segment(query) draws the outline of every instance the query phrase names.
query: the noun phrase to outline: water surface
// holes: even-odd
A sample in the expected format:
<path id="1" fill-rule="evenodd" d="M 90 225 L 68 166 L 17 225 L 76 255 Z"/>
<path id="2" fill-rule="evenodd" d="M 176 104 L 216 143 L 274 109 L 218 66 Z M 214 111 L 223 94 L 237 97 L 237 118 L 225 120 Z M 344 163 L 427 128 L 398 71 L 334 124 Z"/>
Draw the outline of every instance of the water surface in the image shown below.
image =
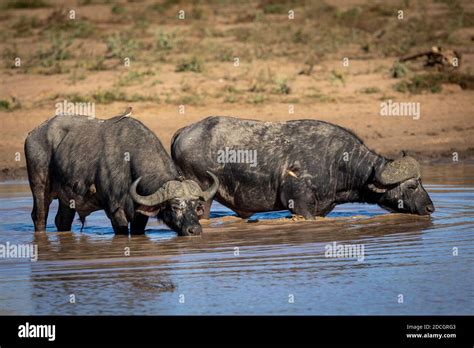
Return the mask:
<path id="1" fill-rule="evenodd" d="M 81 223 L 75 220 L 72 232 L 54 232 L 54 217 L 57 207 L 56 201 L 51 207 L 47 233 L 34 233 L 30 215 L 32 200 L 27 182 L 8 182 L 0 184 L 0 244 L 34 243 L 38 245 L 39 259 L 35 263 L 25 259 L 0 259 L 0 314 L 144 314 L 148 315 L 201 314 L 286 314 L 313 315 L 346 314 L 474 314 L 474 166 L 450 165 L 424 166 L 424 183 L 437 209 L 431 218 L 388 213 L 374 205 L 348 204 L 339 206 L 327 217 L 310 222 L 287 220 L 288 212 L 257 214 L 249 222 L 234 217 L 232 212 L 214 203 L 211 221 L 203 223 L 205 232 L 199 237 L 180 237 L 155 220 L 150 220 L 145 236 L 115 236 L 108 220 L 102 212 L 93 213 L 80 233 Z M 353 257 L 329 258 L 325 256 L 326 245 L 333 243 L 364 245 L 364 261 L 359 261 Z M 71 295 L 75 296 L 75 303 L 70 303 Z"/>

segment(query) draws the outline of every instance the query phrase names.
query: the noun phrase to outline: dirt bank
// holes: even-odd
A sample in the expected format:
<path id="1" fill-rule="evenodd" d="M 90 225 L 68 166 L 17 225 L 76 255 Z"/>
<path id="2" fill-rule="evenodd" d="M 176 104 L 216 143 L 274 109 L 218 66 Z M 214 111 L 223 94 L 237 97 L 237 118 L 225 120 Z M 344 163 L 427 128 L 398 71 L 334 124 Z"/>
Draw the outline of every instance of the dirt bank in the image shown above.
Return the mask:
<path id="1" fill-rule="evenodd" d="M 453 161 L 453 153 L 457 153 L 460 161 L 474 161 L 473 90 L 463 88 L 452 79 L 443 79 L 439 69 L 423 67 L 423 60 L 406 63 L 399 78 L 392 77 L 394 63 L 398 57 L 437 45 L 452 48 L 462 53 L 462 65 L 455 71 L 469 76 L 473 66 L 474 4 L 468 1 L 455 2 L 458 7 L 437 2 L 394 2 L 389 4 L 359 1 L 333 1 L 294 5 L 279 1 L 264 1 L 243 5 L 214 3 L 193 5 L 166 2 L 160 5 L 145 1 L 111 5 L 99 1 L 75 2 L 46 1 L 43 7 L 25 9 L 12 5 L 5 9 L 0 17 L 3 63 L 0 69 L 0 180 L 26 177 L 23 143 L 28 132 L 55 113 L 57 102 L 94 102 L 97 117 L 106 118 L 118 114 L 129 105 L 133 107 L 133 115 L 155 132 L 167 148 L 176 129 L 211 115 L 227 115 L 271 121 L 307 118 L 324 120 L 349 128 L 361 137 L 369 147 L 386 156 L 396 156 L 404 149 L 423 161 Z M 381 116 L 382 103 L 414 103 L 419 106 L 419 114 L 406 116 Z M 176 15 L 183 7 L 188 15 L 184 20 L 177 19 Z M 78 16 L 72 21 L 66 17 L 72 8 Z M 406 16 L 402 21 L 397 18 L 398 9 L 403 9 Z M 288 19 L 289 7 L 295 11 L 295 20 Z M 21 65 L 14 67 L 15 58 L 21 57 Z"/>

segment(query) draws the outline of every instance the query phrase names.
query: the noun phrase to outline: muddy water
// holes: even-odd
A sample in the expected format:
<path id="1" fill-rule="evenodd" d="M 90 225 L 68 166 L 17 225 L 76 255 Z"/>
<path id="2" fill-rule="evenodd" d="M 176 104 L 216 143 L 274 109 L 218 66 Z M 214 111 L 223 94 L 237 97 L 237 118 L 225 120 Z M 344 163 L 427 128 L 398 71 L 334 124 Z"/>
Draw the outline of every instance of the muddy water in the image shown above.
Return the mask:
<path id="1" fill-rule="evenodd" d="M 213 206 L 213 218 L 206 223 L 203 236 L 182 238 L 156 221 L 149 223 L 147 235 L 134 237 L 114 236 L 108 221 L 102 212 L 90 216 L 82 232 L 80 222 L 75 222 L 72 232 L 54 232 L 54 215 L 58 205 L 52 204 L 48 225 L 49 233 L 34 234 L 30 217 L 31 198 L 27 182 L 9 182 L 0 184 L 0 244 L 38 244 L 39 257 L 36 262 L 19 258 L 0 259 L 0 314 L 145 314 L 149 315 L 202 314 L 474 314 L 474 166 L 424 166 L 425 185 L 438 209 L 431 218 L 390 214 L 375 206 L 351 204 L 339 206 L 328 217 L 311 222 L 289 220 L 287 212 L 259 214 L 249 222 L 233 217 L 231 212 L 217 204 Z M 345 245 L 352 244 L 364 247 L 363 257 L 326 257 L 326 245 Z"/>

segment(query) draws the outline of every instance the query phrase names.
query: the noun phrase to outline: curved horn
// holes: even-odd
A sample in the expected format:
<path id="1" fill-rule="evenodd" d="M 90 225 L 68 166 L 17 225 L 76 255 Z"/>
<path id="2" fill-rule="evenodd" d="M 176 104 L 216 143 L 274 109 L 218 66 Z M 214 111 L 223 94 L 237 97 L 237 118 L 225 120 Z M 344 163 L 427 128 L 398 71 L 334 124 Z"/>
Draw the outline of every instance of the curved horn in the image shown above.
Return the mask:
<path id="1" fill-rule="evenodd" d="M 143 196 L 139 195 L 136 191 L 138 185 L 142 177 L 139 178 L 133 182 L 130 188 L 130 194 L 133 200 L 137 203 L 147 206 L 154 206 L 159 204 L 167 200 L 166 196 L 161 188 L 156 191 L 156 192 L 152 194 L 147 196 Z"/>
<path id="2" fill-rule="evenodd" d="M 383 185 L 390 185 L 397 184 L 412 178 L 418 178 L 421 176 L 419 163 L 412 157 L 406 156 L 397 159 L 385 165 L 381 171 L 376 177 L 377 182 Z"/>
<path id="3" fill-rule="evenodd" d="M 373 184 L 369 184 L 368 187 L 368 188 L 374 192 L 379 193 L 383 193 L 387 191 L 387 189 L 381 188 L 379 188 Z"/>
<path id="4" fill-rule="evenodd" d="M 205 201 L 207 201 L 212 198 L 216 193 L 218 189 L 219 185 L 219 181 L 217 177 L 212 173 L 210 171 L 206 171 L 208 175 L 212 177 L 213 181 L 212 185 L 205 191 L 203 193 L 203 197 Z"/>

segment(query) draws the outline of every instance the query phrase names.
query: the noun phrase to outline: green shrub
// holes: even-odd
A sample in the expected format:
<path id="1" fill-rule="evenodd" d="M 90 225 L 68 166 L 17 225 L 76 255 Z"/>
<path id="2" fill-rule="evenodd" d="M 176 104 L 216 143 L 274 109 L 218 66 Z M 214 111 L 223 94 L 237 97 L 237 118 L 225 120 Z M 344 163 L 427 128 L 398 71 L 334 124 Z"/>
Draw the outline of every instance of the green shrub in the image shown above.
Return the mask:
<path id="1" fill-rule="evenodd" d="M 42 0 L 7 0 L 6 4 L 4 6 L 5 8 L 10 9 L 20 9 L 37 8 L 48 7 L 49 5 L 45 2 Z"/>
<path id="2" fill-rule="evenodd" d="M 175 71 L 178 72 L 184 72 L 189 71 L 199 73 L 203 71 L 203 64 L 201 60 L 195 57 L 191 57 L 193 58 L 186 60 L 186 59 L 179 62 L 177 66 Z"/>
<path id="3" fill-rule="evenodd" d="M 409 71 L 406 65 L 405 64 L 398 61 L 396 61 L 390 70 L 390 73 L 393 78 L 399 78 L 405 76 L 408 72 Z"/>
<path id="4" fill-rule="evenodd" d="M 141 47 L 140 43 L 128 35 L 123 33 L 115 33 L 111 36 L 106 39 L 107 51 L 107 58 L 124 58 L 126 57 L 131 58 L 135 58 L 137 50 Z"/>

